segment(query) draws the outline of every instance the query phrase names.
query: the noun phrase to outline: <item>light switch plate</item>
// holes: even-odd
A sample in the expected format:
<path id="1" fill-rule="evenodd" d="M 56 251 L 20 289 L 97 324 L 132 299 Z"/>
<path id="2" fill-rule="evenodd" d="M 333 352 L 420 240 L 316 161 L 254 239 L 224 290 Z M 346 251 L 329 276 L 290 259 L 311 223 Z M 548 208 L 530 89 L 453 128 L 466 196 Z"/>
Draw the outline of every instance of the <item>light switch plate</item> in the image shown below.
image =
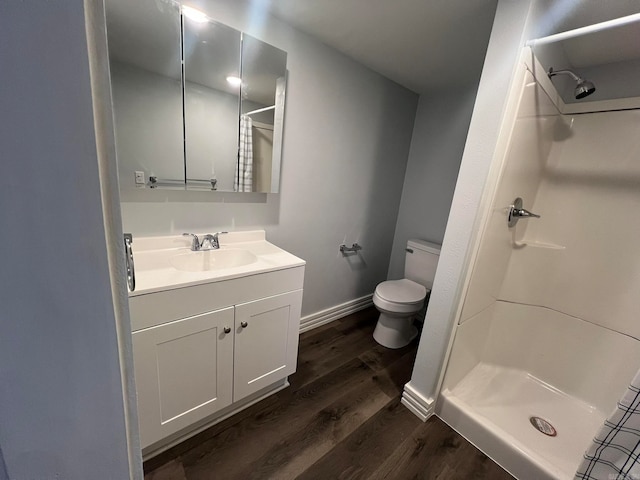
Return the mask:
<path id="1" fill-rule="evenodd" d="M 145 175 L 143 171 L 135 171 L 135 184 L 138 185 L 144 185 L 145 183 Z"/>

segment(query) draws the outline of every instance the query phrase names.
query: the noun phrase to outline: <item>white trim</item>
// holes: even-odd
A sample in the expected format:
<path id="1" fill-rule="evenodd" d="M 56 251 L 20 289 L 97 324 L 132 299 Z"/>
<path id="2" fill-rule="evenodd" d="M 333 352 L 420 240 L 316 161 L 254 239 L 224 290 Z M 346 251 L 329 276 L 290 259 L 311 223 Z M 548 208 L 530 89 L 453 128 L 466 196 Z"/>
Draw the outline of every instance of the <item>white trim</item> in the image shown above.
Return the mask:
<path id="1" fill-rule="evenodd" d="M 433 398 L 427 398 L 419 392 L 408 382 L 404 387 L 401 402 L 404 405 L 413 413 L 424 422 L 431 416 L 434 414 L 435 406 L 435 402 Z"/>
<path id="2" fill-rule="evenodd" d="M 365 296 L 355 299 L 333 307 L 329 308 L 301 318 L 300 325 L 300 333 L 308 331 L 330 322 L 341 318 L 352 313 L 365 309 L 373 305 L 372 299 L 373 293 Z"/>
<path id="3" fill-rule="evenodd" d="M 84 0 L 85 21 L 96 147 L 105 235 L 105 245 L 109 269 L 122 390 L 127 453 L 129 466 L 129 479 L 143 478 L 143 470 L 138 420 L 133 361 L 131 329 L 123 249 L 123 238 L 113 120 L 112 103 L 104 3 Z"/>

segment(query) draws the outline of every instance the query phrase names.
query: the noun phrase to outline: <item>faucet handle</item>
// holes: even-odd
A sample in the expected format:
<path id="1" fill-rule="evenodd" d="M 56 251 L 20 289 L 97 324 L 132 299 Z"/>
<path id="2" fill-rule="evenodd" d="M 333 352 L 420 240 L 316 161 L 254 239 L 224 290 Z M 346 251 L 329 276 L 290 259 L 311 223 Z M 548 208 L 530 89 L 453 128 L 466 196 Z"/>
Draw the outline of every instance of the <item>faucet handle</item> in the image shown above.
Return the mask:
<path id="1" fill-rule="evenodd" d="M 213 234 L 208 234 L 204 235 L 198 249 L 200 250 L 204 250 L 219 249 L 219 243 L 218 236 L 221 234 L 229 233 L 225 231 L 223 232 L 217 232 Z M 193 242 L 196 242 L 195 238 Z"/>
<path id="2" fill-rule="evenodd" d="M 200 250 L 200 242 L 197 235 L 192 233 L 184 233 L 181 235 L 186 236 L 192 236 L 192 242 L 191 249 L 192 251 L 196 251 Z"/>
<path id="3" fill-rule="evenodd" d="M 221 231 L 214 233 L 212 236 L 212 245 L 214 249 L 216 249 L 220 248 L 218 236 L 222 234 L 226 234 L 229 232 L 225 231 Z"/>

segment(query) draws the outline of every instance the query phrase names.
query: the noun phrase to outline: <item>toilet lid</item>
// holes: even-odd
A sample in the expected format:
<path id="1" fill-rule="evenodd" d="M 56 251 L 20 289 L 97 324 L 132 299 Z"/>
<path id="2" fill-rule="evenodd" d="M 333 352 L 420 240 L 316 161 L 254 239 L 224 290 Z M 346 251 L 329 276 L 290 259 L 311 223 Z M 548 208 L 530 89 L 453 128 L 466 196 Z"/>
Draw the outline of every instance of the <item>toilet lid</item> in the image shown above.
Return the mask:
<path id="1" fill-rule="evenodd" d="M 378 285 L 376 289 L 377 295 L 384 300 L 391 302 L 404 303 L 416 303 L 420 302 L 425 298 L 427 291 L 425 287 L 408 279 L 400 279 L 402 280 L 385 281 Z"/>

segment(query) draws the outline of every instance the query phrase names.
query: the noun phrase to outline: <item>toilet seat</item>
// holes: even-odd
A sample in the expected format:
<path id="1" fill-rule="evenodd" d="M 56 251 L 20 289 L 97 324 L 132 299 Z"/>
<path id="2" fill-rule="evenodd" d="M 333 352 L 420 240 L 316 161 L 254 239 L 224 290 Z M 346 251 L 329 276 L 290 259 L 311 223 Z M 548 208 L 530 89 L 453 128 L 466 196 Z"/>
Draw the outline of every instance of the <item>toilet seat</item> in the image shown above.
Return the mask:
<path id="1" fill-rule="evenodd" d="M 427 290 L 425 287 L 408 279 L 386 281 L 379 284 L 376 289 L 373 298 L 373 302 L 379 309 L 396 313 L 409 313 L 419 311 L 426 296 Z"/>

